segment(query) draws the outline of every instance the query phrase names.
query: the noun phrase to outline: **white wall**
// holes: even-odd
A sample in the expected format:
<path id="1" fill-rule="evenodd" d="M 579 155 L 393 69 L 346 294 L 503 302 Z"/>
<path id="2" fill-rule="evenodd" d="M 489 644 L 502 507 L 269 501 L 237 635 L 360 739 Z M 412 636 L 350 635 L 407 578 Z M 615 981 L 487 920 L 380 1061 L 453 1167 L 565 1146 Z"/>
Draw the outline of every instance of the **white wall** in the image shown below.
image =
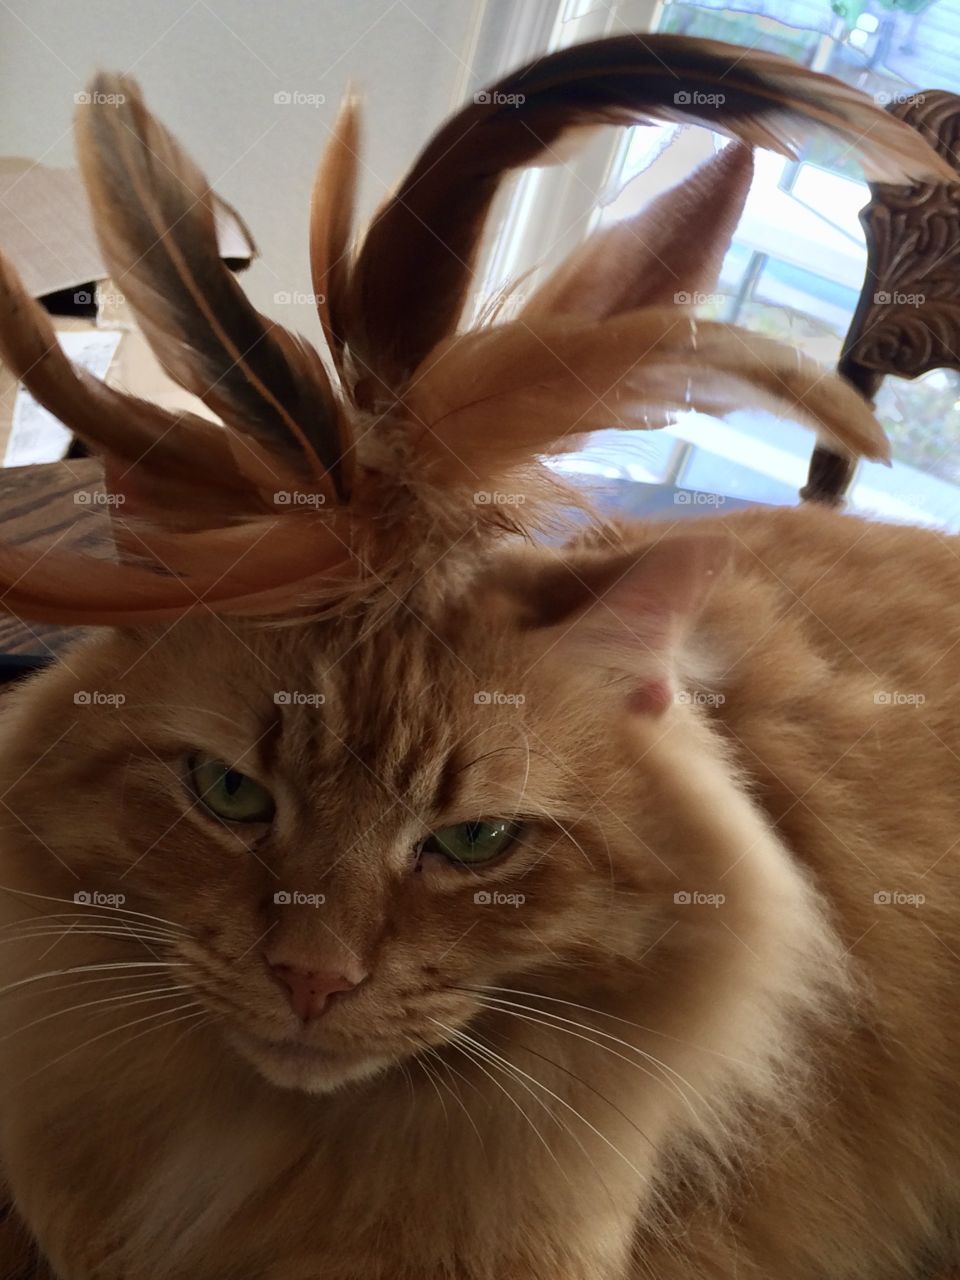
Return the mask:
<path id="1" fill-rule="evenodd" d="M 0 154 L 24 155 L 58 166 L 72 163 L 70 124 L 74 97 L 97 67 L 130 71 L 139 79 L 151 106 L 194 155 L 217 190 L 243 213 L 259 244 L 262 258 L 244 277 L 256 305 L 285 323 L 314 335 L 318 328 L 313 308 L 275 305 L 274 293 L 310 290 L 307 250 L 308 193 L 317 160 L 348 80 L 365 100 L 361 211 L 368 213 L 399 178 L 423 142 L 453 105 L 492 73 L 491 32 L 509 27 L 505 0 L 484 4 L 476 0 L 231 0 L 5 0 L 0 7 Z M 325 106 L 276 105 L 273 94 L 281 90 L 326 96 Z M 475 65 L 478 47 L 487 65 Z"/>

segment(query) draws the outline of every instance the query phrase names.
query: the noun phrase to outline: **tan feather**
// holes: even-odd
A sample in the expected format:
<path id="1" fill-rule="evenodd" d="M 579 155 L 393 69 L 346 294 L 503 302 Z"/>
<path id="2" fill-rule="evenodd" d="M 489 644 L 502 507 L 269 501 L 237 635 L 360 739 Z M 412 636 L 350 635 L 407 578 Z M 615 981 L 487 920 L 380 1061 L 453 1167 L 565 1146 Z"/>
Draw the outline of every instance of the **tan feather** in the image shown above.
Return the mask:
<path id="1" fill-rule="evenodd" d="M 167 372 L 211 407 L 231 429 L 247 432 L 305 474 L 330 475 L 336 493 L 344 495 L 348 480 L 343 421 L 318 354 L 308 343 L 269 321 L 254 309 L 219 255 L 210 185 L 167 131 L 148 113 L 135 83 L 127 77 L 99 75 L 90 87 L 90 104 L 77 108 L 77 141 L 81 168 L 93 209 L 101 248 L 113 278 L 129 299 L 154 350 Z"/>
<path id="2" fill-rule="evenodd" d="M 424 473 L 436 482 L 475 482 L 500 475 L 536 456 L 562 451 L 569 437 L 608 427 L 647 429 L 664 426 L 685 408 L 718 415 L 745 406 L 765 407 L 811 425 L 831 447 L 873 458 L 888 457 L 888 444 L 868 405 L 850 386 L 798 352 L 769 339 L 727 325 L 695 319 L 675 308 L 646 308 L 589 324 L 556 318 L 514 322 L 449 340 L 415 377 L 404 405 L 421 431 L 418 442 Z"/>
<path id="3" fill-rule="evenodd" d="M 315 609 L 317 600 L 344 594 L 356 586 L 358 571 L 344 540 L 328 530 L 305 529 L 301 520 L 289 517 L 284 520 L 255 522 L 240 529 L 185 534 L 127 526 L 123 534 L 127 552 L 143 557 L 140 562 L 118 563 L 59 548 L 0 546 L 0 610 L 33 620 L 76 625 L 128 625 L 178 619 L 193 610 L 208 610 L 248 617 L 294 616 L 300 610 Z M 171 572 L 180 563 L 190 570 L 184 577 Z"/>
<path id="4" fill-rule="evenodd" d="M 301 511 L 295 514 L 263 516 L 227 527 L 185 533 L 152 527 L 142 522 L 117 521 L 117 532 L 132 555 L 148 558 L 169 573 L 185 576 L 188 581 L 215 581 L 219 574 L 229 580 L 233 591 L 269 590 L 285 578 L 309 578 L 321 570 L 331 570 L 349 558 L 348 529 L 339 525 L 335 516 L 327 519 L 312 512 Z M 276 582 L 272 577 L 279 569 L 281 576 Z"/>
<path id="5" fill-rule="evenodd" d="M 348 94 L 342 102 L 314 182 L 311 195 L 310 248 L 311 275 L 321 323 L 335 363 L 340 367 L 345 334 L 344 315 L 350 275 L 349 251 L 356 195 L 359 141 L 359 110 L 357 99 Z"/>
<path id="6" fill-rule="evenodd" d="M 740 144 L 731 144 L 703 163 L 691 175 L 634 214 L 595 233 L 534 293 L 520 313 L 524 319 L 550 315 L 576 315 L 583 319 L 599 319 L 639 307 L 666 305 L 714 288 L 754 175 L 752 150 Z"/>
<path id="7" fill-rule="evenodd" d="M 0 353 L 42 401 L 103 454 L 109 477 L 132 497 L 114 526 L 125 564 L 95 560 L 56 548 L 0 548 L 0 608 L 39 620 L 104 625 L 165 621 L 197 609 L 294 622 L 350 601 L 376 604 L 425 574 L 455 546 L 475 557 L 498 535 L 548 527 L 566 501 L 537 462 L 597 428 L 662 426 L 685 408 L 716 414 L 756 404 L 811 424 L 834 449 L 885 458 L 887 444 L 867 405 L 848 385 L 779 343 L 722 324 L 694 321 L 688 307 L 661 305 L 674 294 L 705 287 L 715 275 L 749 180 L 749 158 L 735 146 L 628 223 L 608 230 L 540 289 L 518 321 L 450 338 L 486 212 L 503 172 L 539 158 L 576 125 L 691 114 L 748 141 L 786 148 L 816 121 L 853 143 L 858 129 L 873 166 L 943 176 L 943 167 L 917 135 L 844 86 L 767 55 L 660 36 L 643 47 L 628 37 L 561 52 L 504 80 L 493 94 L 525 93 L 523 104 L 474 103 L 440 131 L 377 219 L 353 268 L 347 259 L 356 171 L 357 118 L 351 103 L 342 110 L 317 178 L 311 232 L 311 264 L 325 332 L 359 406 L 378 400 L 364 440 L 364 465 L 351 477 L 351 437 L 316 351 L 255 312 L 219 259 L 207 181 L 143 107 L 135 86 L 121 78 L 98 80 L 94 100 L 124 94 L 122 107 L 91 107 L 79 129 L 85 169 L 108 261 L 166 367 L 224 417 L 224 428 L 143 405 L 71 368 L 44 313 L 0 262 Z M 508 518 L 463 501 L 463 486 L 504 478 L 530 500 Z M 674 102 L 678 69 L 692 95 L 723 84 L 720 106 Z M 307 490 L 320 509 L 276 509 L 276 489 Z"/>
<path id="8" fill-rule="evenodd" d="M 519 69 L 462 109 L 436 133 L 370 227 L 358 253 L 351 292 L 349 345 L 357 358 L 377 372 L 385 394 L 399 389 L 432 347 L 454 330 L 469 286 L 486 215 L 504 173 L 521 166 L 548 161 L 565 131 L 586 124 L 691 119 L 754 145 L 767 146 L 793 156 L 797 142 L 824 126 L 860 158 L 868 175 L 899 179 L 906 175 L 953 182 L 955 174 L 918 134 L 854 88 L 773 54 L 673 35 L 623 36 L 567 48 Z"/>

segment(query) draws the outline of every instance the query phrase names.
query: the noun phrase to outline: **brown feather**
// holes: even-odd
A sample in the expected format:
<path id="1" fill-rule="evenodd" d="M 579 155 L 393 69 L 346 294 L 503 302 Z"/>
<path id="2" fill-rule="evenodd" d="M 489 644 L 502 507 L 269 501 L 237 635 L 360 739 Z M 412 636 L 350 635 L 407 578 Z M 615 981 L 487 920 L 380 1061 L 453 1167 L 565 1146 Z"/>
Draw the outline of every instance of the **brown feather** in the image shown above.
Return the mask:
<path id="1" fill-rule="evenodd" d="M 562 134 L 575 126 L 600 123 L 631 124 L 645 120 L 690 119 L 748 142 L 794 155 L 798 141 L 823 125 L 860 158 L 868 175 L 896 179 L 907 175 L 953 182 L 955 174 L 915 131 L 889 115 L 861 92 L 779 56 L 720 43 L 670 35 L 623 36 L 567 48 L 519 69 L 451 118 L 430 141 L 401 184 L 371 225 L 358 254 L 352 286 L 349 343 L 357 358 L 377 372 L 386 394 L 399 389 L 430 349 L 455 328 L 469 286 L 486 216 L 503 175 L 521 166 L 547 162 Z"/>
<path id="2" fill-rule="evenodd" d="M 174 510 L 186 504 L 194 515 L 208 518 L 216 512 L 264 509 L 252 480 L 255 476 L 264 490 L 283 487 L 285 473 L 251 442 L 243 442 L 243 468 L 237 466 L 226 430 L 189 412 L 175 413 L 112 388 L 69 360 L 63 352 L 48 314 L 26 291 L 11 263 L 0 253 L 0 358 L 37 400 L 105 460 L 118 489 L 129 490 Z"/>
<path id="3" fill-rule="evenodd" d="M 356 115 L 350 103 L 342 110 L 315 185 L 310 258 L 324 327 L 340 370 L 362 375 L 359 389 L 344 385 L 351 415 L 377 400 L 378 418 L 365 423 L 362 464 L 351 478 L 352 440 L 316 351 L 256 313 L 219 259 L 207 180 L 147 112 L 134 86 L 120 77 L 95 83 L 95 102 L 122 93 L 126 101 L 81 113 L 80 145 L 106 258 L 166 368 L 225 418 L 223 429 L 190 415 L 171 415 L 105 387 L 66 361 L 47 317 L 0 261 L 0 353 L 44 403 L 103 454 L 110 479 L 132 496 L 114 527 L 125 564 L 98 561 L 57 548 L 0 548 L 0 608 L 40 620 L 106 625 L 169 620 L 198 609 L 293 622 L 354 600 L 377 610 L 428 574 L 438 592 L 438 565 L 457 555 L 473 565 L 497 536 L 547 528 L 567 500 L 538 461 L 596 428 L 662 426 L 686 407 L 714 414 L 757 404 L 809 423 L 837 450 L 885 458 L 886 442 L 866 403 L 847 385 L 771 339 L 691 317 L 689 307 L 661 303 L 711 284 L 749 181 L 749 157 L 735 146 L 625 225 L 608 229 L 540 289 L 519 320 L 451 338 L 484 217 L 503 172 L 537 159 L 575 126 L 689 114 L 747 140 L 786 149 L 813 122 L 822 122 L 853 145 L 858 134 L 874 169 L 944 174 L 918 136 L 848 89 L 777 58 L 718 45 L 659 36 L 640 45 L 630 37 L 563 51 L 502 81 L 493 94 L 525 93 L 520 106 L 475 103 L 440 131 L 376 221 L 353 268 L 347 261 L 356 171 Z M 464 500 L 464 485 L 501 479 L 524 492 L 525 505 L 508 516 Z M 679 69 L 690 93 L 723 84 L 720 109 L 674 102 Z M 276 489 L 307 490 L 318 509 L 276 509 Z M 381 385 L 362 365 L 372 357 Z M 459 581 L 460 562 L 442 570 Z"/>
<path id="4" fill-rule="evenodd" d="M 211 193 L 205 177 L 145 107 L 136 84 L 126 77 L 99 75 L 91 86 L 91 104 L 77 108 L 77 141 L 82 173 L 92 204 L 101 248 L 112 275 L 137 313 L 146 336 L 167 372 L 211 407 L 233 429 L 247 432 L 305 474 L 330 474 L 335 490 L 342 496 L 347 482 L 341 417 L 319 355 L 308 343 L 269 321 L 254 309 L 219 255 Z"/>

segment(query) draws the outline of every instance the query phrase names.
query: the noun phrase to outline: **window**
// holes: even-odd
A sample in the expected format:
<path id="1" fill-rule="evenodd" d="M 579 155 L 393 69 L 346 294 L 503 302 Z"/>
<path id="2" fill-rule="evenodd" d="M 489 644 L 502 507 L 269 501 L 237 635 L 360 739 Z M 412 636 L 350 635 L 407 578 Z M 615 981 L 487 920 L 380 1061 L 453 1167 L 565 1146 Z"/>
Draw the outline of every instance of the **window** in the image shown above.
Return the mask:
<path id="1" fill-rule="evenodd" d="M 870 195 L 855 163 L 844 159 L 827 138 L 809 143 L 797 164 L 767 152 L 757 155 L 756 175 L 745 210 L 722 270 L 719 295 L 702 314 L 735 322 L 791 343 L 825 364 L 835 364 L 863 283 L 866 255 L 858 214 Z M 832 8 L 823 0 L 713 0 L 598 5 L 587 0 L 568 0 L 556 17 L 550 48 L 621 30 L 653 30 L 713 38 L 776 52 L 845 80 L 883 101 L 933 85 L 960 92 L 960 0 L 834 0 Z M 491 288 L 542 261 L 549 269 L 592 227 L 626 215 L 684 175 L 726 139 L 692 126 L 661 126 L 606 132 L 575 167 L 556 167 L 525 174 L 517 185 L 489 265 Z M 804 480 L 814 437 L 800 425 L 746 410 L 719 421 L 694 413 L 683 415 L 669 432 L 602 432 L 584 453 L 565 458 L 561 465 L 598 476 L 706 491 L 752 502 L 793 503 Z M 862 463 L 851 491 L 850 506 L 881 517 L 960 528 L 960 375 L 938 370 L 914 382 L 886 379 L 876 409 L 893 443 L 895 468 Z"/>

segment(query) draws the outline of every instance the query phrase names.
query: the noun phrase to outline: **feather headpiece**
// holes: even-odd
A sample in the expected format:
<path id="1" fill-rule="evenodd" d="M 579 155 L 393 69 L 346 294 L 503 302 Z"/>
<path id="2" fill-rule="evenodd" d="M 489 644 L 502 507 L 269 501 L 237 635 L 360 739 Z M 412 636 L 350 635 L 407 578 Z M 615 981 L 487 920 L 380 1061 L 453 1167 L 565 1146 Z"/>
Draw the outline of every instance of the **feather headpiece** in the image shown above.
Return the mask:
<path id="1" fill-rule="evenodd" d="M 147 109 L 136 85 L 127 77 L 100 75 L 76 117 L 79 158 L 105 260 L 165 370 L 217 414 L 220 424 L 148 403 L 104 385 L 64 357 L 48 317 L 0 257 L 0 356 L 36 398 L 102 458 L 108 486 L 124 496 L 123 520 L 115 519 L 119 558 L 98 560 L 55 548 L 43 554 L 0 544 L 0 602 L 6 610 L 37 620 L 105 624 L 160 621 L 203 605 L 223 614 L 284 618 L 385 590 L 403 591 L 455 547 L 482 548 L 496 532 L 537 522 L 551 491 L 542 460 L 598 427 L 659 427 L 684 407 L 712 413 L 759 402 L 806 421 L 837 449 L 884 457 L 887 445 L 867 405 L 851 388 L 788 348 L 724 324 L 696 319 L 674 299 L 714 278 L 749 184 L 752 145 L 791 155 L 807 133 L 823 127 L 859 156 L 869 178 L 954 181 L 953 172 L 914 131 L 847 86 L 773 55 L 675 36 L 624 36 L 565 49 L 514 72 L 446 121 L 355 245 L 352 222 L 359 142 L 356 105 L 343 104 L 318 171 L 312 202 L 310 264 L 329 361 L 307 342 L 257 312 L 217 253 L 212 192 L 202 172 Z M 578 126 L 681 119 L 724 131 L 738 141 L 636 217 L 600 232 L 538 289 L 513 319 L 457 332 L 492 200 L 507 172 L 553 159 L 561 136 Z M 506 520 L 499 504 L 477 502 L 474 495 L 506 486 L 531 499 Z"/>

